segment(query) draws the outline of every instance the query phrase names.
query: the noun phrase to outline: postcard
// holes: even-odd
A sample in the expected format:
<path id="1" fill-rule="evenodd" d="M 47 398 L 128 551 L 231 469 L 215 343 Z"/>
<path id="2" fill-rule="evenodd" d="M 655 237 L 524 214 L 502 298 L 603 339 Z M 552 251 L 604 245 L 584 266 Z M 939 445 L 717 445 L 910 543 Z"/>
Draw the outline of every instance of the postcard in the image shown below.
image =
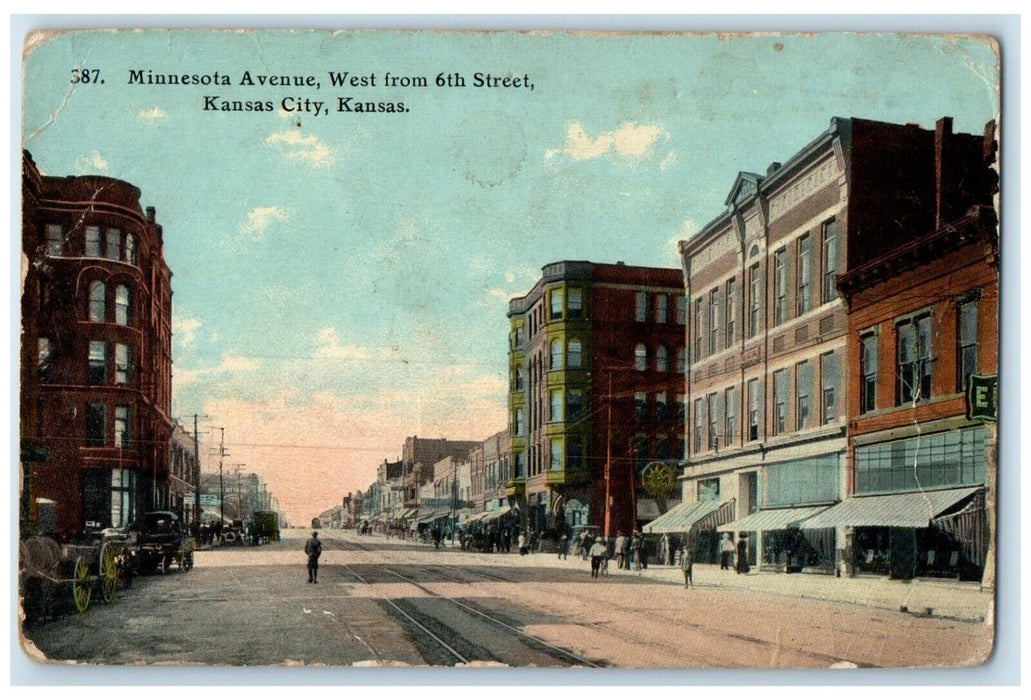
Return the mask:
<path id="1" fill-rule="evenodd" d="M 993 653 L 999 471 L 997 420 L 1000 280 L 1000 46 L 993 36 L 932 34 L 242 30 L 141 29 L 32 32 L 23 50 L 20 289 L 18 618 L 22 651 L 33 663 L 129 666 L 668 669 L 956 668 L 983 665 Z"/>

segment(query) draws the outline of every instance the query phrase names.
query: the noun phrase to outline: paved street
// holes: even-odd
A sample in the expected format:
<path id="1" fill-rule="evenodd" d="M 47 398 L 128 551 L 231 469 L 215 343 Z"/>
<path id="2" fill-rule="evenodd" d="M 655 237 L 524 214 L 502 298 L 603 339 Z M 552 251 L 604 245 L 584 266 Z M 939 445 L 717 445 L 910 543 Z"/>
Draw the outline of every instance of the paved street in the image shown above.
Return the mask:
<path id="1" fill-rule="evenodd" d="M 193 571 L 142 577 L 112 605 L 97 604 L 84 616 L 66 615 L 26 630 L 30 655 L 103 664 L 170 663 L 237 665 L 305 664 L 348 665 L 471 665 L 531 667 L 710 668 L 742 667 L 783 668 L 958 666 L 982 663 L 991 652 L 990 597 L 975 586 L 769 574 L 739 576 L 708 566 L 695 567 L 696 588 L 685 590 L 679 570 L 653 566 L 642 573 L 613 571 L 608 578 L 591 579 L 586 561 L 557 559 L 554 554 L 498 555 L 434 549 L 422 544 L 327 530 L 318 586 L 307 584 L 302 548 L 309 531 L 289 530 L 279 544 L 260 547 L 223 547 L 197 553 Z"/>

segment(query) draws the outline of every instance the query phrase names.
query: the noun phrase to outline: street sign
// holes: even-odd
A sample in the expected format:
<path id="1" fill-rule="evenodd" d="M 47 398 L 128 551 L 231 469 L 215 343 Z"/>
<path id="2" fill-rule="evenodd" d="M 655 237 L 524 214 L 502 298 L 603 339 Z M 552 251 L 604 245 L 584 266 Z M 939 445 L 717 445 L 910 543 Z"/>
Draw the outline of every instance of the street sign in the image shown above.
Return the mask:
<path id="1" fill-rule="evenodd" d="M 966 394 L 967 414 L 967 419 L 980 419 L 993 422 L 997 420 L 997 411 L 998 379 L 997 375 L 973 375 L 969 377 Z"/>
<path id="2" fill-rule="evenodd" d="M 200 501 L 202 507 L 211 507 L 216 508 L 220 506 L 220 499 L 218 494 L 201 494 Z M 195 502 L 195 494 L 189 493 L 184 495 L 184 505 L 193 506 Z"/>

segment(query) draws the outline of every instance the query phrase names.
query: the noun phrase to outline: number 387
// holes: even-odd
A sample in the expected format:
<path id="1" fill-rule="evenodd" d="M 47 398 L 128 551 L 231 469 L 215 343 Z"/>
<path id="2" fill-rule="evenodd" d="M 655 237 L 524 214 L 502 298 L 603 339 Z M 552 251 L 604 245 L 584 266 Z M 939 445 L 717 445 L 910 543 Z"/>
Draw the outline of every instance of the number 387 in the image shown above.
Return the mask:
<path id="1" fill-rule="evenodd" d="M 73 84 L 82 83 L 80 84 L 100 83 L 100 69 L 86 69 L 76 68 L 71 70 L 72 74 L 71 83 Z"/>

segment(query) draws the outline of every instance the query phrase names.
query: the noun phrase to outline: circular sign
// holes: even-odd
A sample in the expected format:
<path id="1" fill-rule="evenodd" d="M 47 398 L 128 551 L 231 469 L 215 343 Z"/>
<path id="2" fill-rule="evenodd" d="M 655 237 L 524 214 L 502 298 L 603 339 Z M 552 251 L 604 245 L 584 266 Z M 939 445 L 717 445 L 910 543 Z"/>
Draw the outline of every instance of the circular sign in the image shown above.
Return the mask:
<path id="1" fill-rule="evenodd" d="M 663 462 L 652 462 L 647 465 L 642 473 L 642 482 L 645 489 L 650 495 L 659 498 L 667 496 L 676 486 L 676 472 L 670 464 Z"/>

